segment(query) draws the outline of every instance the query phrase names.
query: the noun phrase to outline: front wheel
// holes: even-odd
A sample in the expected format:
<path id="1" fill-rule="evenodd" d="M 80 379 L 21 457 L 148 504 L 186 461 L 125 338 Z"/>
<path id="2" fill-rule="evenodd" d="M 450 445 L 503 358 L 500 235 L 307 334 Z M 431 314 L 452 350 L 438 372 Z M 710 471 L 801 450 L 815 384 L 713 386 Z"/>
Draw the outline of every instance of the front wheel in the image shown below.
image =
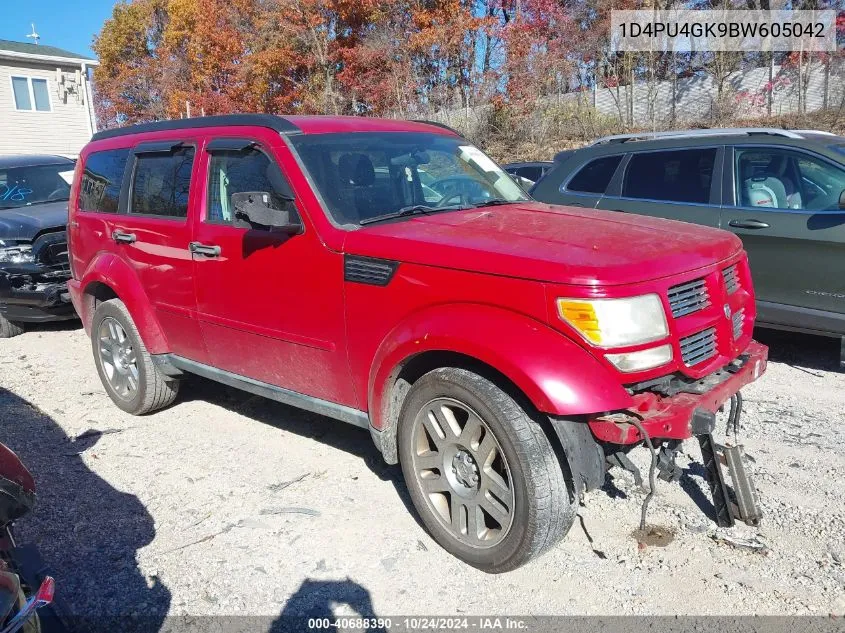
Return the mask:
<path id="1" fill-rule="evenodd" d="M 399 453 L 403 472 L 413 503 L 434 539 L 449 552 L 468 563 L 491 574 L 513 570 L 550 548 L 564 536 L 573 523 L 575 510 L 568 493 L 560 463 L 542 428 L 518 403 L 491 381 L 470 371 L 454 368 L 440 368 L 425 375 L 413 385 L 403 404 L 398 431 Z"/>

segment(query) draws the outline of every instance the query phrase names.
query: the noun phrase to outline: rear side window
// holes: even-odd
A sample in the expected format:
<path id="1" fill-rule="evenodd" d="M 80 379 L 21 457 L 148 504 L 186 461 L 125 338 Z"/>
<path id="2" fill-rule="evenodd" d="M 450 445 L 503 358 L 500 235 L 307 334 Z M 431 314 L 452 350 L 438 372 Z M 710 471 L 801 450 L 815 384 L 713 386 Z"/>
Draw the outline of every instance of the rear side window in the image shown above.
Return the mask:
<path id="1" fill-rule="evenodd" d="M 88 156 L 82 176 L 79 206 L 81 210 L 108 213 L 117 213 L 120 194 L 124 172 L 130 149 L 119 149 L 92 153 Z"/>
<path id="2" fill-rule="evenodd" d="M 565 188 L 569 191 L 598 194 L 604 194 L 618 166 L 622 159 L 621 155 L 604 157 L 596 159 L 588 163 L 570 180 Z"/>
<path id="3" fill-rule="evenodd" d="M 189 192 L 194 155 L 194 147 L 187 147 L 174 152 L 148 153 L 137 154 L 131 196 L 130 213 L 176 218 L 187 218 Z"/>
<path id="4" fill-rule="evenodd" d="M 631 157 L 626 171 L 622 193 L 623 197 L 673 202 L 705 204 L 709 203 L 716 148 L 635 153 Z"/>

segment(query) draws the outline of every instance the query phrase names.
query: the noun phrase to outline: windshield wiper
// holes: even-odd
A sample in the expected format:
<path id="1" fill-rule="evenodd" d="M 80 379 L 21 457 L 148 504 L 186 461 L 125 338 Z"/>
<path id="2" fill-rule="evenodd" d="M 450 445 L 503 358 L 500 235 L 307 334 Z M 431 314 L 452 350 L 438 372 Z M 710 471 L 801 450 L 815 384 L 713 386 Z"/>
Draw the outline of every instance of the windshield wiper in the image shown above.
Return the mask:
<path id="1" fill-rule="evenodd" d="M 359 221 L 360 226 L 379 222 L 397 218 L 418 215 L 423 215 L 434 212 L 453 210 L 460 210 L 466 208 L 462 206 L 457 205 L 438 207 L 434 207 L 426 205 L 418 204 L 404 207 L 394 212 L 378 216 L 363 219 Z"/>
<path id="2" fill-rule="evenodd" d="M 492 198 L 472 205 L 477 208 L 491 206 L 496 206 L 501 205 L 512 204 L 519 201 L 510 201 L 500 198 Z"/>

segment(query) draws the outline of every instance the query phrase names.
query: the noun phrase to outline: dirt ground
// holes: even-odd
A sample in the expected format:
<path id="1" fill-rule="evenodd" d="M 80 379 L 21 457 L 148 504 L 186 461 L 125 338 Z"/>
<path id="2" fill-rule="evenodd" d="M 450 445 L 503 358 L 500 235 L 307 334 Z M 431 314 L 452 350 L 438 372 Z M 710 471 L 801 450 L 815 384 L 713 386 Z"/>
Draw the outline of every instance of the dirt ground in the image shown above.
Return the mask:
<path id="1" fill-rule="evenodd" d="M 760 528 L 734 531 L 765 545 L 764 551 L 721 541 L 704 511 L 710 511 L 697 444 L 686 442 L 681 484 L 658 482 L 648 521 L 671 531 L 675 539 L 665 547 L 638 548 L 633 536 L 644 494 L 626 472 L 613 471 L 603 489 L 589 493 L 567 538 L 553 551 L 524 568 L 505 575 L 489 576 L 459 562 L 437 546 L 417 522 L 397 467 L 385 467 L 367 432 L 196 378 L 186 382 L 174 407 L 140 419 L 122 413 L 107 397 L 95 372 L 89 341 L 77 324 L 42 326 L 0 344 L 0 439 L 16 450 L 35 475 L 40 492 L 36 513 L 19 523 L 20 540 L 35 541 L 55 573 L 60 592 L 71 612 L 79 614 L 262 615 L 325 613 L 374 615 L 537 614 L 840 614 L 845 613 L 845 374 L 838 369 L 838 343 L 832 339 L 759 332 L 772 351 L 768 374 L 745 390 L 745 412 L 741 431 L 766 517 Z M 647 451 L 638 449 L 635 461 L 646 467 Z"/>

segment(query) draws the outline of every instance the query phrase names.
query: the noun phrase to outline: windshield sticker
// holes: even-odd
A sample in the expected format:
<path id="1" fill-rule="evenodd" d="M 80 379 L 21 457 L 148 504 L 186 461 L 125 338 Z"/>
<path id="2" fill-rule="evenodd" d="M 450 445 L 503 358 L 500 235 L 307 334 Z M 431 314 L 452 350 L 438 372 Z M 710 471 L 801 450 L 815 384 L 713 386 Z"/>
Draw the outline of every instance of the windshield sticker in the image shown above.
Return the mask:
<path id="1" fill-rule="evenodd" d="M 6 201 L 13 202 L 25 202 L 28 195 L 32 194 L 33 190 L 16 185 L 10 186 L 6 184 L 2 184 L 0 187 L 0 202 Z"/>
<path id="2" fill-rule="evenodd" d="M 473 146 L 459 146 L 461 159 L 467 162 L 471 161 L 475 163 L 485 172 L 497 172 L 500 170 L 493 161 L 477 148 Z"/>
<path id="3" fill-rule="evenodd" d="M 63 179 L 68 185 L 72 185 L 74 173 L 74 170 L 58 172 L 59 177 Z"/>

